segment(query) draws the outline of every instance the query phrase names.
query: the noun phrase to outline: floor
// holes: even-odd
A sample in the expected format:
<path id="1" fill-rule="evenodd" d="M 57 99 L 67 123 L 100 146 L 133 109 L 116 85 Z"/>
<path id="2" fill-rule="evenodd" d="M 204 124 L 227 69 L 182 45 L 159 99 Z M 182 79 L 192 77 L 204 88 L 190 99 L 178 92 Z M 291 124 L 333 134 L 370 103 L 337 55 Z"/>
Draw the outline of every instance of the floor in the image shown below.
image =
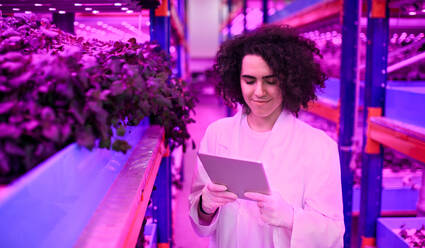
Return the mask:
<path id="1" fill-rule="evenodd" d="M 196 149 L 192 149 L 189 145 L 186 152 L 183 156 L 183 169 L 184 173 L 183 178 L 183 186 L 181 190 L 176 190 L 173 206 L 173 224 L 174 248 L 187 248 L 192 247 L 203 248 L 207 248 L 209 243 L 208 238 L 199 237 L 194 231 L 189 220 L 188 207 L 188 197 L 190 190 L 190 186 L 192 179 L 192 174 L 196 161 L 196 153 L 199 146 L 199 143 L 208 125 L 212 122 L 218 119 L 226 116 L 226 108 L 216 96 L 210 94 L 213 89 L 207 88 L 198 97 L 200 101 L 195 108 L 196 114 L 193 116 L 196 122 L 188 126 L 192 138 L 196 144 Z"/>

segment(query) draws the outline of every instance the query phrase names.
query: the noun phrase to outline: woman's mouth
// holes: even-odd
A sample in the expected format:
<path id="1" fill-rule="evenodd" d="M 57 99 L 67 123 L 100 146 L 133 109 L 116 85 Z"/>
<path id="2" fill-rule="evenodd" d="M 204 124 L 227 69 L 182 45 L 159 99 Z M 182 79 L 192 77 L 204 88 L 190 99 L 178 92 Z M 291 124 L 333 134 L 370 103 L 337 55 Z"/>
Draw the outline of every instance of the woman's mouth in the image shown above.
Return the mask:
<path id="1" fill-rule="evenodd" d="M 253 100 L 255 99 L 251 100 L 256 103 L 259 103 L 260 104 L 269 102 L 271 100 Z"/>

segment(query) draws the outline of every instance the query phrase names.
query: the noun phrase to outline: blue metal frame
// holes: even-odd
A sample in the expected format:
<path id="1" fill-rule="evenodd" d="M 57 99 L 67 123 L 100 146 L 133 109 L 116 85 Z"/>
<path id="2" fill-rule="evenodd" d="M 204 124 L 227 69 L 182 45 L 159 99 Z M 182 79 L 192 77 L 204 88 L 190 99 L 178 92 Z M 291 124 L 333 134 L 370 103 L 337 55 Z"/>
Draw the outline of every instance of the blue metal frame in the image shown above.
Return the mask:
<path id="1" fill-rule="evenodd" d="M 416 81 L 412 81 L 407 84 L 404 82 L 400 83 L 394 82 L 388 82 L 387 85 L 385 96 L 386 101 L 385 106 L 385 116 L 392 119 L 416 126 L 425 128 L 425 115 L 417 114 L 422 112 L 425 108 L 425 82 Z"/>
<path id="2" fill-rule="evenodd" d="M 350 167 L 350 163 L 352 155 L 352 140 L 354 132 L 355 93 L 357 75 L 356 71 L 357 63 L 358 44 L 359 12 L 359 0 L 353 0 L 351 1 L 344 1 L 343 8 L 342 43 L 341 66 L 340 97 L 341 105 L 340 109 L 339 130 L 339 136 L 338 140 L 341 168 L 341 176 L 343 196 L 345 230 L 344 241 L 344 247 L 350 247 L 351 229 L 352 208 L 353 190 L 353 176 Z"/>
<path id="3" fill-rule="evenodd" d="M 246 33 L 247 31 L 247 0 L 243 0 L 243 10 L 242 8 L 244 18 L 243 21 L 243 33 Z"/>
<path id="4" fill-rule="evenodd" d="M 232 36 L 231 31 L 232 23 L 233 22 L 229 21 L 227 25 L 228 32 L 227 39 L 230 39 Z M 228 8 L 228 12 L 229 14 L 228 19 L 230 20 L 230 18 L 232 11 L 232 0 L 228 0 L 227 2 Z"/>
<path id="5" fill-rule="evenodd" d="M 227 39 L 231 39 L 232 36 L 231 31 L 232 26 L 232 22 L 229 21 L 227 25 L 228 32 Z M 227 2 L 228 6 L 229 17 L 227 18 L 230 19 L 230 16 L 232 12 L 232 0 L 228 0 Z M 226 105 L 226 115 L 228 116 L 232 116 L 232 109 Z"/>
<path id="6" fill-rule="evenodd" d="M 183 73 L 183 68 L 182 68 L 184 63 L 182 63 L 182 55 L 184 52 L 184 47 L 180 44 L 178 45 L 176 45 L 177 57 L 177 77 L 180 78 L 182 77 Z M 184 0 L 177 0 L 177 9 L 178 17 L 180 21 L 184 26 L 184 32 L 186 32 L 185 21 L 185 17 L 184 19 L 185 13 L 185 9 Z"/>
<path id="7" fill-rule="evenodd" d="M 267 24 L 269 22 L 268 18 L 269 20 L 268 9 L 268 0 L 263 0 L 262 3 L 263 19 L 263 24 Z"/>
<path id="8" fill-rule="evenodd" d="M 305 0 L 301 1 L 293 1 L 289 4 L 284 7 L 283 9 L 278 11 L 274 14 L 270 16 L 269 17 L 269 21 L 270 23 L 275 22 L 290 16 L 296 13 L 298 13 L 304 9 L 305 9 L 321 2 L 323 2 L 323 0 Z"/>
<path id="9" fill-rule="evenodd" d="M 155 183 L 156 190 L 152 192 L 153 214 L 154 223 L 158 223 L 158 243 L 168 243 L 170 248 L 172 244 L 172 230 L 171 195 L 171 157 L 164 157 L 161 162 L 158 173 Z"/>
<path id="10" fill-rule="evenodd" d="M 150 40 L 153 41 L 157 41 L 158 43 L 164 51 L 168 54 L 169 54 L 170 41 L 170 17 L 168 16 L 155 16 L 155 10 L 151 9 L 150 14 L 150 23 L 151 21 L 150 29 Z"/>
<path id="11" fill-rule="evenodd" d="M 183 0 L 184 6 L 184 37 L 186 41 L 188 41 L 188 37 L 187 16 L 187 12 L 186 12 L 188 4 L 187 0 Z M 186 55 L 185 53 L 185 72 L 187 73 L 188 71 L 190 59 L 188 53 L 189 55 L 189 51 L 188 50 Z M 184 75 L 188 78 L 191 76 L 189 75 Z"/>
<path id="12" fill-rule="evenodd" d="M 384 113 L 385 99 L 385 91 L 387 75 L 388 38 L 389 36 L 388 0 L 384 9 L 380 9 L 386 13 L 381 17 L 375 17 L 373 9 L 377 7 L 377 3 L 373 1 L 369 0 L 368 5 L 367 44 L 366 63 L 365 86 L 365 121 L 370 114 L 369 112 L 371 108 L 380 108 Z M 363 150 L 363 163 L 361 187 L 361 204 L 360 209 L 359 232 L 360 237 L 372 239 L 376 237 L 377 218 L 380 216 L 381 208 L 382 176 L 382 163 L 383 165 L 382 147 L 376 152 L 366 150 L 364 145 Z M 364 134 L 364 140 L 367 140 L 367 122 L 365 122 Z"/>
<path id="13" fill-rule="evenodd" d="M 171 200 L 171 160 L 169 156 L 162 159 L 155 183 L 156 190 L 152 192 L 153 214 L 154 222 L 158 224 L 158 243 L 168 244 L 168 248 L 172 246 L 172 231 Z M 165 52 L 169 54 L 170 38 L 170 18 L 169 14 L 162 16 L 155 16 L 155 10 L 151 9 L 150 15 L 151 23 L 151 28 L 150 32 L 151 36 L 151 40 L 156 40 Z M 170 4 L 166 0 L 161 4 L 167 4 L 168 12 L 169 13 Z"/>

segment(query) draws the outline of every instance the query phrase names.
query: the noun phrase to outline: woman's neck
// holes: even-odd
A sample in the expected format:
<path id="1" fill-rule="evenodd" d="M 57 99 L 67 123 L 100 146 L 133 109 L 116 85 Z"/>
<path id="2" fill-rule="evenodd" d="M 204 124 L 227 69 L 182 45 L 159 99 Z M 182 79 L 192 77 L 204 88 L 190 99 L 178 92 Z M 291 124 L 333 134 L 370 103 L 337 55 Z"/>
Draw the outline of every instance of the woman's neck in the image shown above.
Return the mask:
<path id="1" fill-rule="evenodd" d="M 260 132 L 264 132 L 271 131 L 282 110 L 278 110 L 280 111 L 275 111 L 271 114 L 269 116 L 263 117 L 254 115 L 251 111 L 251 113 L 247 115 L 247 121 L 250 128 L 255 131 Z"/>

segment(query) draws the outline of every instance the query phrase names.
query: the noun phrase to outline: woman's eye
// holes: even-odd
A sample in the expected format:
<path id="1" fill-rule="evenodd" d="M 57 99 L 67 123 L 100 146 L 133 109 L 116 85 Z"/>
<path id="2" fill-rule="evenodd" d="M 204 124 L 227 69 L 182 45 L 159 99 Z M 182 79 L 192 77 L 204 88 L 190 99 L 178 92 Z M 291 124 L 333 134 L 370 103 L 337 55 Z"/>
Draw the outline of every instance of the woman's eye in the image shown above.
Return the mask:
<path id="1" fill-rule="evenodd" d="M 254 81 L 246 81 L 246 84 L 254 84 L 256 82 Z"/>
<path id="2" fill-rule="evenodd" d="M 271 85 L 275 85 L 276 83 L 276 81 L 274 80 L 272 81 L 264 81 L 268 84 Z"/>

